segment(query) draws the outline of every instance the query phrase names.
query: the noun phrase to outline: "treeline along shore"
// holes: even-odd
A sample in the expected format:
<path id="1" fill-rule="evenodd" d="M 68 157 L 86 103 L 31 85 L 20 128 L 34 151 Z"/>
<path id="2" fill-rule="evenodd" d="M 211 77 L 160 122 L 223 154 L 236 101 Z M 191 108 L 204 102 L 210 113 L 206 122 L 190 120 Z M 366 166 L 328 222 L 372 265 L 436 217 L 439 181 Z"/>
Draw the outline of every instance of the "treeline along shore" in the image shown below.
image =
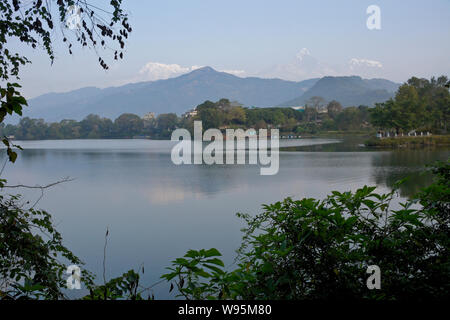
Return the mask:
<path id="1" fill-rule="evenodd" d="M 0 123 L 0 135 L 20 140 L 73 139 L 99 139 L 134 138 L 169 139 L 173 130 L 184 127 L 192 132 L 194 121 L 202 121 L 203 129 L 216 128 L 223 130 L 242 128 L 265 129 L 278 128 L 281 135 L 307 135 L 323 133 L 366 133 L 374 136 L 387 136 L 383 133 L 399 136 L 395 138 L 371 139 L 366 145 L 376 146 L 448 144 L 448 137 L 435 138 L 434 135 L 447 135 L 450 116 L 450 96 L 447 77 L 430 78 L 430 80 L 413 77 L 400 86 L 394 98 L 382 103 L 377 103 L 375 107 L 361 106 L 350 106 L 344 107 L 336 100 L 328 102 L 320 97 L 312 97 L 303 107 L 246 108 L 235 102 L 231 102 L 227 99 L 222 99 L 216 102 L 206 101 L 190 111 L 180 116 L 173 113 L 160 114 L 156 116 L 150 112 L 143 117 L 129 113 L 124 113 L 114 120 L 91 114 L 81 121 L 71 120 L 63 120 L 59 122 L 48 123 L 41 119 L 22 118 L 17 125 Z M 434 137 L 400 138 L 412 133 L 423 132 Z"/>

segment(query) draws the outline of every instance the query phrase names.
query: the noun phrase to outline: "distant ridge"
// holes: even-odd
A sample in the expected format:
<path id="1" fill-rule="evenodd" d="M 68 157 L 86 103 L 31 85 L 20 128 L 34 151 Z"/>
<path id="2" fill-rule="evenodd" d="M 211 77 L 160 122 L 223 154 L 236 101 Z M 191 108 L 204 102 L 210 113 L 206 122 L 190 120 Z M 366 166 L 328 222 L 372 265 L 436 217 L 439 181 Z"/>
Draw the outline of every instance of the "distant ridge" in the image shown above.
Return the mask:
<path id="1" fill-rule="evenodd" d="M 134 113 L 141 116 L 150 111 L 158 114 L 171 112 L 180 114 L 200 104 L 206 100 L 217 100 L 223 98 L 238 101 L 246 106 L 270 107 L 284 100 L 292 99 L 300 95 L 312 86 L 319 79 L 312 79 L 298 82 L 275 79 L 264 79 L 252 77 L 242 78 L 223 72 L 219 72 L 210 67 L 204 67 L 174 78 L 169 79 L 128 84 L 120 87 L 111 87 L 103 89 L 88 87 L 64 93 L 49 93 L 29 100 L 29 107 L 25 110 L 24 115 L 33 118 L 42 118 L 47 121 L 59 121 L 63 119 L 71 119 L 80 120 L 89 114 L 97 114 L 103 117 L 114 119 L 123 113 Z"/>
<path id="2" fill-rule="evenodd" d="M 59 121 L 65 119 L 80 120 L 90 114 L 94 114 L 113 119 L 124 113 L 134 113 L 141 116 L 148 112 L 181 114 L 207 100 L 217 101 L 222 98 L 238 101 L 247 107 L 268 107 L 280 105 L 293 105 L 302 104 L 305 98 L 315 95 L 321 95 L 327 99 L 335 99 L 344 98 L 340 102 L 345 105 L 354 103 L 369 104 L 376 100 L 382 100 L 390 97 L 398 85 L 390 81 L 382 79 L 363 80 L 359 77 L 327 77 L 320 79 L 311 79 L 298 82 L 278 79 L 265 79 L 254 77 L 242 78 L 223 72 L 219 72 L 210 67 L 204 67 L 171 79 L 135 83 L 102 89 L 91 87 L 87 87 L 64 93 L 49 93 L 29 100 L 29 107 L 25 109 L 23 116 L 34 118 L 41 118 L 47 121 Z"/>
<path id="3" fill-rule="evenodd" d="M 399 86 L 399 84 L 383 79 L 363 79 L 358 76 L 348 76 L 346 77 L 323 77 L 304 93 L 296 98 L 279 104 L 279 106 L 304 105 L 312 96 L 320 96 L 328 101 L 335 100 L 339 101 L 344 107 L 364 105 L 371 106 L 378 102 L 383 102 L 392 97 Z"/>

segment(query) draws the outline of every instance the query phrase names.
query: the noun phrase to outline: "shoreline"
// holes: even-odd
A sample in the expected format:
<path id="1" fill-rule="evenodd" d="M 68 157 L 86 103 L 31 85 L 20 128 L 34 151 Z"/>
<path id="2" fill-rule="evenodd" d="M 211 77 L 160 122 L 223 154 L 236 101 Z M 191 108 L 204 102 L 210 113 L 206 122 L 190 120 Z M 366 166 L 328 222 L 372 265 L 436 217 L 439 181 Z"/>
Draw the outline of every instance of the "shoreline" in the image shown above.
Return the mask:
<path id="1" fill-rule="evenodd" d="M 417 136 L 411 137 L 407 136 L 401 137 L 379 138 L 372 138 L 366 141 L 364 144 L 367 147 L 380 148 L 401 149 L 406 148 L 411 149 L 427 147 L 435 147 L 450 146 L 450 135 L 434 135 L 430 136 Z"/>

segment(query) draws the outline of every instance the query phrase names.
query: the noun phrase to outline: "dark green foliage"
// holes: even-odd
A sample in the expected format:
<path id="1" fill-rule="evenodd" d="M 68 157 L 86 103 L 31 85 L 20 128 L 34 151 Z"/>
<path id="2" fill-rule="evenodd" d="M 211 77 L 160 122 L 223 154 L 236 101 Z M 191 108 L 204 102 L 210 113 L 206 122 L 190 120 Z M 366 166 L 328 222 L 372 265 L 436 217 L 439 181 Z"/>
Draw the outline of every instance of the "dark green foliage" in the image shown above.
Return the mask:
<path id="1" fill-rule="evenodd" d="M 15 113 L 21 116 L 22 114 L 22 108 L 27 105 L 25 98 L 21 96 L 19 91 L 16 90 L 16 88 L 20 88 L 20 85 L 16 83 L 7 83 L 6 88 L 0 87 L 0 96 L 1 100 L 0 115 L 0 122 L 4 122 L 3 121 L 7 114 L 11 115 Z"/>
<path id="2" fill-rule="evenodd" d="M 51 36 L 56 24 L 62 24 L 63 42 L 67 44 L 68 53 L 72 55 L 72 45 L 77 42 L 81 47 L 89 46 L 95 48 L 110 49 L 116 45 L 117 49 L 114 53 L 114 59 L 122 58 L 125 41 L 132 30 L 121 7 L 122 0 L 113 0 L 109 2 L 112 13 L 91 5 L 87 1 L 59 0 L 44 1 L 2 0 L 0 4 L 0 80 L 4 82 L 12 77 L 19 79 L 20 67 L 32 62 L 19 53 L 11 51 L 8 47 L 10 39 L 17 40 L 26 46 L 43 48 L 53 64 L 55 55 Z M 82 261 L 63 245 L 61 236 L 54 226 L 49 213 L 32 208 L 24 209 L 28 203 L 23 201 L 20 196 L 8 196 L 0 195 L 0 299 L 58 299 L 65 298 L 63 291 L 67 284 L 63 276 L 67 269 L 66 264 L 82 265 Z M 20 88 L 20 84 L 7 82 L 5 87 L 0 86 L 0 122 L 3 134 L 10 135 L 11 131 L 28 139 L 43 139 L 49 135 L 57 139 L 67 136 L 78 136 L 82 130 L 89 131 L 89 137 L 98 137 L 99 132 L 111 134 L 112 122 L 107 119 L 101 119 L 97 116 L 89 116 L 78 125 L 69 120 L 47 126 L 42 120 L 22 119 L 18 127 L 4 126 L 5 117 L 14 113 L 22 117 L 22 110 L 27 104 L 26 100 L 15 88 Z M 117 299 L 122 298 L 133 299 L 142 298 L 137 291 L 140 276 L 132 270 L 102 286 L 96 286 L 93 282 L 93 276 L 87 271 L 83 271 L 81 280 L 91 291 L 91 298 Z M 70 31 L 64 27 L 67 11 L 71 5 L 77 5 L 80 9 L 81 24 L 79 29 Z M 129 134 L 142 129 L 140 120 L 125 115 L 118 120 L 117 126 Z M 18 154 L 11 149 L 21 147 L 13 144 L 6 136 L 1 140 L 5 146 L 9 160 L 14 163 Z M 106 71 L 109 67 L 100 56 L 99 63 Z M 0 189 L 5 186 L 6 180 L 0 178 Z M 98 294 L 99 290 L 105 293 L 103 297 Z M 105 18 L 104 12 L 110 16 Z"/>
<path id="3" fill-rule="evenodd" d="M 95 48 L 102 47 L 102 49 L 109 48 L 115 44 L 118 48 L 114 55 L 115 59 L 123 57 L 123 50 L 128 33 L 132 31 L 127 21 L 127 17 L 121 9 L 121 0 L 114 0 L 109 3 L 113 10 L 109 17 L 103 17 L 104 10 L 100 9 L 101 15 L 96 12 L 97 7 L 90 5 L 87 1 L 59 0 L 44 1 L 2 0 L 0 4 L 0 79 L 3 83 L 11 78 L 19 79 L 20 67 L 32 62 L 18 52 L 13 52 L 9 46 L 10 40 L 17 40 L 22 44 L 35 49 L 39 47 L 43 49 L 53 64 L 55 56 L 53 48 L 52 33 L 55 29 L 55 25 L 60 24 L 64 43 L 66 43 L 69 54 L 72 54 L 72 43 L 77 43 L 82 47 L 89 46 Z M 22 110 L 28 103 L 16 88 L 20 88 L 20 84 L 7 82 L 6 87 L 0 86 L 0 124 L 4 120 L 7 114 L 11 115 L 15 113 L 22 117 Z M 80 9 L 81 27 L 77 30 L 69 30 L 64 27 L 67 11 L 69 7 L 76 4 Z M 6 146 L 9 159 L 13 163 L 17 156 L 8 142 L 8 138 L 4 137 L 2 141 Z M 99 63 L 104 70 L 110 68 L 100 56 Z M 65 35 L 65 31 L 71 33 Z"/>
<path id="4" fill-rule="evenodd" d="M 377 194 L 374 187 L 364 187 L 354 192 L 334 192 L 324 200 L 308 199 L 294 200 L 289 198 L 271 205 L 265 205 L 263 213 L 254 216 L 239 214 L 246 222 L 242 245 L 238 252 L 238 268 L 229 272 L 220 267 L 212 273 L 204 274 L 203 256 L 192 250 L 182 259 L 175 260 L 169 274 L 163 276 L 166 280 L 175 282 L 182 295 L 188 298 L 273 299 L 325 299 L 442 300 L 446 298 L 450 289 L 449 233 L 450 219 L 450 162 L 431 168 L 436 177 L 435 182 L 412 199 L 400 204 L 393 204 L 399 199 L 396 190 L 385 194 Z M 378 265 L 381 270 L 381 290 L 368 290 L 365 283 L 367 278 L 366 269 L 368 265 Z M 191 276 L 188 290 L 184 290 L 184 278 Z"/>
<path id="5" fill-rule="evenodd" d="M 172 272 L 162 276 L 165 280 L 170 281 L 175 278 L 178 291 L 178 296 L 182 296 L 188 299 L 207 299 L 214 298 L 217 292 L 222 292 L 228 276 L 223 270 L 224 264 L 218 257 L 221 255 L 217 249 L 212 248 L 208 250 L 190 250 L 185 254 L 183 258 L 178 258 L 172 262 L 172 267 L 166 268 Z M 170 291 L 174 289 L 172 284 Z"/>
<path id="6" fill-rule="evenodd" d="M 429 171 L 436 177 L 436 181 L 428 187 L 423 189 L 415 198 L 423 207 L 442 219 L 447 221 L 446 229 L 442 231 L 447 231 L 447 236 L 449 233 L 448 224 L 450 213 L 450 161 L 445 162 L 439 162 L 434 166 L 429 166 Z"/>
<path id="7" fill-rule="evenodd" d="M 169 272 L 161 277 L 172 283 L 170 290 L 177 289 L 179 295 L 187 299 L 354 299 L 413 300 L 446 299 L 450 287 L 449 235 L 450 219 L 450 161 L 429 168 L 435 176 L 435 182 L 406 202 L 397 204 L 397 190 L 384 194 L 375 193 L 375 187 L 364 187 L 354 192 L 334 192 L 324 200 L 307 198 L 299 200 L 288 199 L 263 207 L 263 212 L 253 217 L 246 214 L 237 214 L 246 221 L 242 245 L 238 251 L 237 268 L 230 271 L 225 269 L 219 250 L 189 250 L 184 257 L 173 260 Z M 61 235 L 56 231 L 48 213 L 32 209 L 24 209 L 19 204 L 20 198 L 16 196 L 6 198 L 0 196 L 0 293 L 2 299 L 65 299 L 62 289 L 66 285 L 63 276 L 66 266 L 60 259 L 70 264 L 82 264 L 62 243 Z M 83 300 L 143 299 L 143 293 L 151 289 L 140 287 L 140 274 L 134 270 L 130 271 L 101 285 L 95 285 L 91 274 L 84 270 L 82 280 L 90 292 Z M 381 268 L 381 290 L 368 290 L 365 284 L 367 266 L 376 264 Z"/>
<path id="8" fill-rule="evenodd" d="M 108 17 L 103 16 L 106 11 L 100 9 L 100 14 L 95 7 L 84 1 L 63 0 L 41 1 L 34 1 L 30 3 L 22 0 L 5 0 L 0 3 L 0 79 L 7 80 L 10 76 L 17 77 L 20 72 L 20 66 L 31 62 L 19 53 L 13 52 L 8 48 L 8 40 L 15 39 L 25 45 L 34 48 L 41 47 L 53 62 L 55 55 L 53 48 L 52 33 L 55 29 L 55 25 L 60 25 L 63 35 L 63 40 L 70 54 L 73 43 L 77 43 L 82 47 L 88 46 L 106 48 L 106 41 L 110 41 L 109 46 L 117 46 L 120 51 L 116 51 L 115 56 L 122 57 L 121 51 L 124 47 L 124 42 L 131 30 L 127 20 L 127 16 L 123 13 L 120 0 L 111 1 L 109 5 L 113 11 Z M 65 27 L 67 10 L 73 5 L 77 5 L 80 9 L 80 29 L 70 30 Z M 98 62 L 105 69 L 109 69 L 101 57 Z M 55 11 L 60 13 L 55 15 Z M 65 34 L 64 30 L 69 33 Z"/>
<path id="9" fill-rule="evenodd" d="M 172 131 L 176 129 L 178 126 L 180 119 L 178 119 L 177 115 L 173 113 L 169 113 L 167 114 L 161 114 L 157 117 L 155 121 L 148 123 L 147 130 L 148 133 L 154 136 L 161 137 L 170 137 Z"/>
<path id="10" fill-rule="evenodd" d="M 143 120 L 139 116 L 129 113 L 120 115 L 114 122 L 106 118 L 102 118 L 97 115 L 90 115 L 81 121 L 69 120 L 64 120 L 58 123 L 47 123 L 40 119 L 31 119 L 27 117 L 22 118 L 17 125 L 9 125 L 0 124 L 0 135 L 7 136 L 14 136 L 15 139 L 22 140 L 67 139 L 92 139 L 115 138 L 132 138 L 135 136 L 151 136 L 155 138 L 169 138 L 172 131 L 179 125 L 180 119 L 174 114 L 161 114 L 156 119 L 150 120 Z"/>
<path id="11" fill-rule="evenodd" d="M 0 87 L 0 100 L 1 104 L 0 109 L 0 123 L 2 123 L 4 119 L 7 114 L 11 115 L 15 113 L 22 116 L 22 108 L 27 105 L 25 98 L 15 89 L 20 87 L 20 85 L 16 83 L 9 83 L 8 81 L 5 88 Z M 19 147 L 12 144 L 5 135 L 2 140 L 7 149 L 7 153 L 8 157 L 11 162 L 15 162 L 17 157 L 17 153 L 13 151 L 11 147 Z M 5 80 L 8 78 L 6 77 L 1 77 L 2 75 L 0 71 L 0 79 Z"/>
<path id="12" fill-rule="evenodd" d="M 428 131 L 436 133 L 447 133 L 448 124 L 450 120 L 450 94 L 446 84 L 449 78 L 442 76 L 436 79 L 434 77 L 429 80 L 413 77 L 400 87 L 394 98 L 389 100 L 384 103 L 377 104 L 375 108 L 370 111 L 372 125 L 382 130 L 392 130 L 398 133 L 406 133 L 411 130 L 424 131 Z"/>
<path id="13" fill-rule="evenodd" d="M 309 108 L 305 111 L 288 108 L 245 108 L 235 105 L 225 98 L 215 102 L 207 101 L 197 106 L 197 115 L 193 117 L 177 117 L 175 113 L 161 114 L 154 120 L 144 120 L 133 114 L 123 114 L 114 121 L 94 115 L 90 115 L 80 122 L 73 120 L 64 120 L 58 123 L 46 123 L 41 119 L 22 118 L 18 125 L 0 125 L 0 133 L 5 136 L 13 136 L 17 139 L 22 140 L 57 139 L 116 138 L 131 138 L 135 136 L 147 136 L 153 138 L 169 138 L 173 130 L 180 127 L 193 131 L 193 121 L 201 119 L 204 131 L 210 128 L 248 128 L 252 127 L 257 129 L 266 128 L 279 128 L 282 133 L 313 133 L 323 130 L 356 130 L 361 128 L 361 123 L 365 121 L 367 117 L 366 107 L 355 108 L 351 107 L 339 113 L 335 112 L 336 120 L 331 119 L 325 114 L 318 114 L 314 108 Z"/>
<path id="14" fill-rule="evenodd" d="M 264 128 L 277 127 L 284 131 L 293 131 L 302 117 L 302 112 L 287 108 L 280 108 L 246 109 L 239 106 L 232 107 L 225 104 L 226 98 L 216 103 L 207 101 L 197 107 L 198 115 L 190 118 L 177 117 L 175 113 L 161 114 L 155 119 L 145 121 L 135 114 L 123 114 L 114 121 L 94 115 L 90 115 L 80 122 L 73 120 L 64 120 L 58 123 L 46 123 L 41 119 L 31 119 L 27 117 L 21 119 L 18 125 L 6 125 L 0 124 L 0 133 L 5 136 L 14 136 L 17 140 L 62 139 L 129 138 L 135 136 L 149 136 L 153 138 L 170 138 L 172 131 L 179 127 L 186 128 L 192 131 L 194 120 L 201 120 L 203 124 L 203 129 L 214 128 L 226 128 L 251 127 Z M 222 102 L 221 106 L 215 105 Z"/>
<path id="15" fill-rule="evenodd" d="M 342 112 L 343 108 L 341 104 L 337 101 L 336 100 L 332 100 L 332 101 L 328 103 L 327 108 L 327 112 L 330 118 L 335 119 L 340 112 Z"/>
<path id="16" fill-rule="evenodd" d="M 82 261 L 63 245 L 61 235 L 55 228 L 48 212 L 32 209 L 23 209 L 20 196 L 5 197 L 0 194 L 0 299 L 56 299 L 65 298 L 62 290 L 66 285 L 64 277 L 67 267 L 66 265 L 75 264 L 82 265 Z M 85 281 L 90 281 L 90 273 L 84 272 Z M 4 180 L 1 181 L 3 187 Z"/>
<path id="17" fill-rule="evenodd" d="M 83 296 L 83 300 L 143 300 L 142 293 L 147 290 L 142 290 L 139 285 L 140 277 L 139 273 L 133 270 L 129 270 L 129 271 L 118 277 L 110 280 L 106 284 L 102 285 L 97 285 L 89 284 L 88 287 L 90 294 L 84 297 Z M 152 299 L 150 295 L 148 299 Z"/>
<path id="18" fill-rule="evenodd" d="M 49 213 L 32 208 L 24 209 L 23 201 L 20 196 L 12 196 L 6 197 L 0 194 L 0 300 L 9 299 L 69 299 L 64 293 L 67 276 L 66 272 L 68 264 L 82 266 L 83 262 L 64 246 L 61 234 L 57 231 Z M 103 285 L 96 285 L 92 274 L 87 270 L 83 269 L 80 280 L 91 293 L 82 299 L 91 300 L 115 300 L 119 299 L 138 300 L 143 299 L 143 293 L 148 292 L 150 288 L 142 288 L 139 284 L 140 276 L 138 272 L 131 270 L 119 277 L 112 279 Z M 4 186 L 5 180 L 1 179 L 0 186 Z M 140 271 L 144 274 L 144 267 Z M 152 299 L 149 293 L 148 298 Z"/>
<path id="19" fill-rule="evenodd" d="M 120 132 L 122 136 L 130 137 L 134 137 L 132 136 L 137 135 L 142 132 L 143 126 L 144 126 L 143 121 L 139 116 L 132 114 L 125 113 L 127 114 L 123 114 L 117 118 L 114 122 L 114 128 L 116 132 Z"/>

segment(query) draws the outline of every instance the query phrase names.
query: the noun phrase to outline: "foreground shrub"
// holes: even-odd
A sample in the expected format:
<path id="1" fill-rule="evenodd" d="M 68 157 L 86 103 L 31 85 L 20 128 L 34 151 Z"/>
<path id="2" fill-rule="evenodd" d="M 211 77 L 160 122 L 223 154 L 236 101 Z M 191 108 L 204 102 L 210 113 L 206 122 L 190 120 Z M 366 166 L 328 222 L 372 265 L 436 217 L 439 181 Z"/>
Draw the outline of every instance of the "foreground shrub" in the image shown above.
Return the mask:
<path id="1" fill-rule="evenodd" d="M 24 202 L 20 196 L 6 196 L 0 195 L 0 300 L 33 299 L 45 299 L 49 300 L 70 299 L 65 293 L 67 286 L 67 266 L 72 265 L 82 266 L 83 262 L 68 249 L 63 244 L 62 236 L 56 229 L 50 214 L 46 211 L 36 210 L 34 208 L 24 209 Z M 95 284 L 93 274 L 83 268 L 80 281 L 90 293 L 82 299 L 89 300 L 114 300 L 121 299 L 138 300 L 143 299 L 143 294 L 150 291 L 139 285 L 140 273 L 144 272 L 143 268 L 138 272 L 131 270 L 116 278 L 110 280 L 101 285 Z M 149 293 L 146 298 L 153 299 Z"/>
<path id="2" fill-rule="evenodd" d="M 246 214 L 238 214 L 246 223 L 242 245 L 238 251 L 237 268 L 231 271 L 226 271 L 221 260 L 217 258 L 221 254 L 216 250 L 189 251 L 184 258 L 174 260 L 170 272 L 162 277 L 175 283 L 180 295 L 190 299 L 219 299 L 223 298 L 238 299 L 387 299 L 392 300 L 415 299 L 443 299 L 447 297 L 450 287 L 449 239 L 450 195 L 450 166 L 448 162 L 431 169 L 435 176 L 435 182 L 412 199 L 398 204 L 399 197 L 396 190 L 385 194 L 375 193 L 375 187 L 364 187 L 354 192 L 334 192 L 324 200 L 309 199 L 295 200 L 288 198 L 280 202 L 262 207 L 264 211 L 254 217 Z M 367 290 L 366 281 L 369 275 L 365 273 L 368 265 L 378 265 L 381 270 L 381 290 Z"/>
<path id="3" fill-rule="evenodd" d="M 411 199 L 401 203 L 397 190 L 384 194 L 375 193 L 375 187 L 364 187 L 354 192 L 334 192 L 324 200 L 308 199 L 295 200 L 288 198 L 280 202 L 263 206 L 263 212 L 253 217 L 247 214 L 237 214 L 247 222 L 234 270 L 227 270 L 216 249 L 189 250 L 184 257 L 174 260 L 169 270 L 162 278 L 172 283 L 170 291 L 176 289 L 179 295 L 187 299 L 357 299 L 422 300 L 447 298 L 450 287 L 449 237 L 450 215 L 450 161 L 430 168 L 435 177 L 434 182 Z M 64 290 L 66 286 L 65 274 L 68 264 L 82 265 L 82 261 L 63 245 L 61 235 L 57 232 L 49 213 L 31 208 L 25 209 L 20 196 L 0 196 L 0 299 L 65 299 Z M 132 270 L 107 282 L 104 276 L 104 285 L 94 284 L 92 275 L 85 269 L 81 280 L 90 293 L 83 299 L 99 300 L 132 299 L 152 299 L 151 287 L 143 288 L 139 282 L 143 268 L 138 272 Z M 381 270 L 381 290 L 369 290 L 366 286 L 368 265 L 378 265 Z"/>
<path id="4" fill-rule="evenodd" d="M 20 196 L 0 196 L 0 299 L 59 299 L 65 297 L 62 289 L 66 287 L 65 273 L 69 264 L 83 265 L 80 259 L 63 245 L 61 234 L 55 229 L 49 213 L 31 208 L 25 210 Z M 88 272 L 86 280 L 90 277 Z"/>

